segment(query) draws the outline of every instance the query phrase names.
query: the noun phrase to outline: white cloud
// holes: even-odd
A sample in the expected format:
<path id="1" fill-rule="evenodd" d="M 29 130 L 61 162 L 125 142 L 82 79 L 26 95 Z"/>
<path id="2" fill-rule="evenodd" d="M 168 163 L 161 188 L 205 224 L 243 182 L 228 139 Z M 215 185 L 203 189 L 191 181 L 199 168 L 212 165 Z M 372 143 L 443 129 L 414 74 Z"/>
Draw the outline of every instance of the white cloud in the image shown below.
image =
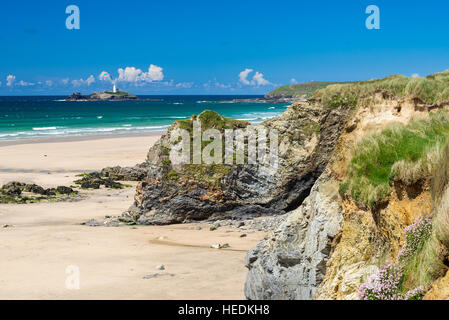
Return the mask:
<path id="1" fill-rule="evenodd" d="M 149 68 L 148 67 L 148 72 L 144 72 L 140 69 L 133 67 L 126 67 L 125 69 L 121 68 L 118 69 L 119 77 L 116 79 L 119 81 L 135 83 L 143 82 L 147 82 L 160 81 L 164 79 L 163 68 L 155 65 L 151 64 Z"/>
<path id="2" fill-rule="evenodd" d="M 413 78 L 415 78 L 419 77 L 419 74 L 417 73 L 415 73 L 410 76 Z"/>
<path id="3" fill-rule="evenodd" d="M 16 79 L 17 78 L 13 75 L 8 75 L 6 78 L 7 83 L 6 85 L 10 87 L 13 86 Z"/>
<path id="4" fill-rule="evenodd" d="M 130 82 L 137 82 L 139 78 L 139 77 L 142 73 L 142 70 L 138 69 L 137 69 L 134 67 L 126 67 L 125 69 L 119 68 L 118 70 L 119 76 L 117 80 L 119 81 Z"/>
<path id="5" fill-rule="evenodd" d="M 35 84 L 36 83 L 26 82 L 22 80 L 21 80 L 17 82 L 16 80 L 16 76 L 12 75 L 8 75 L 6 78 L 6 85 L 10 87 L 16 86 L 15 85 L 24 87 L 29 86 L 34 86 Z"/>
<path id="6" fill-rule="evenodd" d="M 298 82 L 295 78 L 291 78 L 290 81 L 291 84 L 297 84 Z"/>
<path id="7" fill-rule="evenodd" d="M 258 87 L 260 86 L 273 85 L 272 83 L 265 79 L 263 73 L 256 71 L 251 81 L 248 78 L 249 74 L 253 72 L 255 70 L 247 68 L 246 69 L 240 72 L 238 76 L 239 77 L 239 81 L 245 85 L 257 86 Z"/>
<path id="8" fill-rule="evenodd" d="M 249 82 L 247 78 L 249 74 L 249 73 L 253 72 L 253 69 L 250 69 L 246 68 L 246 69 L 240 72 L 239 75 L 239 81 L 246 85 L 250 85 L 250 80 Z"/>
<path id="9" fill-rule="evenodd" d="M 69 78 L 65 78 L 60 81 L 65 85 L 67 85 L 69 82 Z"/>
<path id="10" fill-rule="evenodd" d="M 257 71 L 253 77 L 253 81 L 252 79 L 251 84 L 255 85 L 260 86 L 270 85 L 271 84 L 268 80 L 264 79 L 264 75 L 262 73 L 258 72 Z"/>
<path id="11" fill-rule="evenodd" d="M 46 80 L 45 82 L 45 86 L 46 85 L 50 87 L 53 86 L 53 81 L 51 80 Z"/>
<path id="12" fill-rule="evenodd" d="M 162 70 L 163 70 L 161 67 L 151 64 L 146 74 L 146 78 L 151 80 L 152 81 L 159 81 L 164 79 L 164 76 Z"/>
<path id="13" fill-rule="evenodd" d="M 72 80 L 71 83 L 73 86 L 78 87 L 84 85 L 90 86 L 91 84 L 95 82 L 95 77 L 92 75 L 90 75 L 87 79 L 83 80 L 82 78 L 78 80 Z"/>

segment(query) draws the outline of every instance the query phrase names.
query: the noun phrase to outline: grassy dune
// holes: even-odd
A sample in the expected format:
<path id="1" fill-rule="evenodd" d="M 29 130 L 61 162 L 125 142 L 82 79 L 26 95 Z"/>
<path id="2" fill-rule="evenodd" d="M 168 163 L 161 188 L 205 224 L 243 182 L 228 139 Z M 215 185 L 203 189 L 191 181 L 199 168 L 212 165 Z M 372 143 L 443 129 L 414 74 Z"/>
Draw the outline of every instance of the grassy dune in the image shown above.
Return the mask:
<path id="1" fill-rule="evenodd" d="M 444 103 L 449 101 L 449 70 L 443 72 L 430 75 L 424 78 L 420 77 L 407 77 L 400 75 L 395 75 L 380 79 L 342 84 L 333 84 L 329 85 L 325 88 L 317 90 L 313 93 L 312 98 L 320 99 L 325 106 L 332 108 L 343 106 L 347 107 L 360 105 L 363 101 L 362 99 L 368 98 L 367 103 L 375 92 L 383 92 L 388 95 L 396 97 L 407 97 L 420 99 L 424 103 L 431 105 Z"/>
<path id="2" fill-rule="evenodd" d="M 408 184 L 415 182 L 424 177 L 429 177 L 439 157 L 442 147 L 449 133 L 449 116 L 447 112 L 442 111 L 431 115 L 430 119 L 411 122 L 407 125 L 397 124 L 360 142 L 348 166 L 345 179 L 340 188 L 340 193 L 349 195 L 359 203 L 371 207 L 390 194 L 392 179 L 400 180 Z"/>

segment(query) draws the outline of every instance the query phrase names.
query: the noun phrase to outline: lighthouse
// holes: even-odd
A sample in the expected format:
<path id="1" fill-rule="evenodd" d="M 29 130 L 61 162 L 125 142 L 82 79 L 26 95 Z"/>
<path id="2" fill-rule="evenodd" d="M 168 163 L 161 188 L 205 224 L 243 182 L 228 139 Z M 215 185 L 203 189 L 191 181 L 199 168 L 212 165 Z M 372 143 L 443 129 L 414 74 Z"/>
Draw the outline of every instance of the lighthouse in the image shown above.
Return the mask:
<path id="1" fill-rule="evenodd" d="M 113 85 L 113 93 L 117 93 L 117 90 L 115 82 Z"/>

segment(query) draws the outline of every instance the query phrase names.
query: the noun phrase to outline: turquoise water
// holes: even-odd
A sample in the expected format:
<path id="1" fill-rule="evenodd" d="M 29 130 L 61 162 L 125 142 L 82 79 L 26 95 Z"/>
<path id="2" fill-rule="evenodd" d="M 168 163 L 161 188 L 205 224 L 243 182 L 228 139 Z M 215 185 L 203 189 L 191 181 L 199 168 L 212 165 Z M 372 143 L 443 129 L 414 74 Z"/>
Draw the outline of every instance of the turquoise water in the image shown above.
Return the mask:
<path id="1" fill-rule="evenodd" d="M 254 98 L 260 96 L 140 96 L 141 101 L 62 101 L 66 97 L 48 96 L 35 97 L 0 97 L 0 141 L 23 139 L 50 138 L 72 136 L 119 134 L 158 131 L 166 130 L 175 120 L 188 118 L 193 114 L 197 114 L 206 109 L 213 110 L 227 117 L 246 120 L 254 124 L 259 123 L 284 112 L 288 104 L 256 103 L 241 102 L 237 103 L 215 101 L 229 101 L 233 99 Z"/>

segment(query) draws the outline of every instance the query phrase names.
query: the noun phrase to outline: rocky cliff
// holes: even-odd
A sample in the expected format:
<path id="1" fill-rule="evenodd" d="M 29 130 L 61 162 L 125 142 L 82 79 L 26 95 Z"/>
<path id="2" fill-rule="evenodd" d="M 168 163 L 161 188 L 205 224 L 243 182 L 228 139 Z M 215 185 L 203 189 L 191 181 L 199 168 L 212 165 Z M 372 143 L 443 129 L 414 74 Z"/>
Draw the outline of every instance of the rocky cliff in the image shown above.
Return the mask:
<path id="1" fill-rule="evenodd" d="M 328 138 L 337 140 L 335 149 L 324 171 L 301 206 L 291 212 L 283 223 L 247 254 L 246 265 L 249 270 L 245 286 L 245 295 L 251 299 L 419 299 L 431 288 L 426 298 L 447 297 L 446 278 L 438 279 L 447 271 L 447 236 L 449 229 L 441 205 L 448 201 L 442 194 L 446 186 L 448 170 L 438 170 L 447 163 L 443 146 L 449 131 L 449 118 L 443 110 L 447 108 L 447 90 L 449 71 L 417 79 L 395 76 L 384 79 L 344 85 L 333 85 L 317 92 L 309 103 L 319 103 L 325 108 L 347 108 L 349 116 L 344 121 L 342 133 Z M 381 285 L 384 274 L 394 278 L 395 287 Z M 426 229 L 432 231 L 418 233 L 424 217 L 428 222 Z M 387 286 L 391 292 L 382 292 Z"/>
<path id="2" fill-rule="evenodd" d="M 310 189 L 325 167 L 339 135 L 344 125 L 347 114 L 342 108 L 328 109 L 322 107 L 320 103 L 295 103 L 287 109 L 285 113 L 256 127 L 249 126 L 249 123 L 224 118 L 212 111 L 206 111 L 187 120 L 176 121 L 164 136 L 150 150 L 147 157 L 148 176 L 138 185 L 134 204 L 122 218 L 137 221 L 143 224 L 164 224 L 203 219 L 225 218 L 244 219 L 255 216 L 280 214 L 297 208 L 309 193 Z M 217 128 L 222 131 L 228 128 L 238 128 L 248 130 L 275 130 L 278 134 L 278 169 L 273 173 L 272 168 L 259 164 L 227 164 L 199 165 L 195 164 L 175 165 L 170 161 L 169 155 L 174 143 L 170 141 L 170 134 L 179 128 L 192 129 L 192 122 L 201 120 L 203 132 L 211 128 Z"/>

